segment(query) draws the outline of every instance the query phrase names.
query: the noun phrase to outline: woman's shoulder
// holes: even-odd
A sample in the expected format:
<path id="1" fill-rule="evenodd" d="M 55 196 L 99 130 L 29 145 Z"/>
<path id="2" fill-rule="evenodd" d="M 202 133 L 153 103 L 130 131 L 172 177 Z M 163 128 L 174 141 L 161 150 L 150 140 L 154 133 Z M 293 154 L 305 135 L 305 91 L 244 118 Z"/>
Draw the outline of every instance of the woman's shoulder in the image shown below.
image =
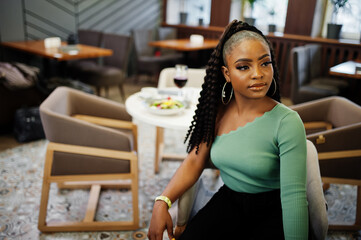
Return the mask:
<path id="1" fill-rule="evenodd" d="M 282 103 L 277 103 L 277 104 L 274 108 L 275 112 L 277 112 L 279 114 L 286 115 L 290 114 L 294 114 L 298 115 L 298 113 L 284 104 Z"/>
<path id="2" fill-rule="evenodd" d="M 287 106 L 282 103 L 278 103 L 274 108 L 273 111 L 272 111 L 277 118 L 282 121 L 286 120 L 293 121 L 301 121 L 301 119 L 297 112 Z"/>

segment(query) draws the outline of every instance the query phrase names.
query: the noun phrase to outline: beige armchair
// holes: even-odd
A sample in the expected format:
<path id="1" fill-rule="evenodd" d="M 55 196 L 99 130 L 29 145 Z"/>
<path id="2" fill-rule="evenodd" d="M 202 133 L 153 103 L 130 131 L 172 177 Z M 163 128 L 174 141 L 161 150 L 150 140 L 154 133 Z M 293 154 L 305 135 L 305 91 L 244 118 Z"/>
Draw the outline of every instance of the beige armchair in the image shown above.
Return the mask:
<path id="1" fill-rule="evenodd" d="M 49 141 L 46 153 L 38 226 L 39 230 L 43 232 L 66 231 L 95 231 L 118 230 L 129 230 L 139 228 L 138 189 L 137 128 L 131 121 L 131 117 L 126 112 L 124 106 L 112 101 L 66 87 L 57 87 L 40 106 L 40 113 L 46 137 Z M 90 188 L 88 206 L 83 221 L 79 222 L 46 222 L 47 215 L 50 183 L 57 183 L 59 188 Z M 132 195 L 132 221 L 99 222 L 94 219 L 98 203 L 99 193 L 103 187 L 112 188 L 130 188 Z"/>
<path id="2" fill-rule="evenodd" d="M 324 240 L 326 237 L 328 228 L 327 209 L 327 203 L 324 197 L 322 187 L 317 154 L 317 150 L 311 141 L 307 141 L 307 198 L 309 205 L 308 207 L 309 211 L 309 230 L 309 240 Z M 186 227 L 189 218 L 202 207 L 204 206 L 214 192 L 204 189 L 202 185 L 202 181 L 198 181 L 195 185 L 190 188 L 187 192 L 182 195 L 178 201 L 178 209 L 176 222 L 175 235 L 177 239 Z M 220 183 L 216 184 L 220 187 Z M 223 183 L 220 179 L 219 182 Z"/>
<path id="3" fill-rule="evenodd" d="M 357 185 L 357 191 L 356 221 L 353 225 L 347 224 L 331 224 L 330 229 L 361 230 L 361 107 L 347 99 L 342 97 L 329 97 L 322 99 L 316 100 L 292 106 L 290 107 L 299 113 L 305 125 L 307 138 L 314 143 L 319 154 L 320 166 L 322 181 L 326 186 L 331 183 Z"/>

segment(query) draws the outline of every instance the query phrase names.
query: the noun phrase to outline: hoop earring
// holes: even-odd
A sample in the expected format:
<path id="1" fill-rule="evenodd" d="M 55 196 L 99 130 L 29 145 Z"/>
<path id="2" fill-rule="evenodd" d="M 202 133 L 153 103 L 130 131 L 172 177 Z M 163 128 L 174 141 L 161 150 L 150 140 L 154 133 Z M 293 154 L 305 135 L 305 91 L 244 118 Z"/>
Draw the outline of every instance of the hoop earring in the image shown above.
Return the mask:
<path id="1" fill-rule="evenodd" d="M 231 89 L 231 93 L 229 98 L 227 102 L 224 101 L 224 99 L 226 96 L 225 88 L 228 82 L 225 82 L 224 87 L 223 85 L 222 91 L 221 100 L 224 105 L 227 105 L 230 101 L 233 95 L 233 88 Z"/>
<path id="2" fill-rule="evenodd" d="M 274 83 L 274 90 L 272 95 L 270 96 L 274 96 L 275 92 L 276 94 L 277 87 L 276 82 L 273 76 L 273 79 L 272 79 Z"/>

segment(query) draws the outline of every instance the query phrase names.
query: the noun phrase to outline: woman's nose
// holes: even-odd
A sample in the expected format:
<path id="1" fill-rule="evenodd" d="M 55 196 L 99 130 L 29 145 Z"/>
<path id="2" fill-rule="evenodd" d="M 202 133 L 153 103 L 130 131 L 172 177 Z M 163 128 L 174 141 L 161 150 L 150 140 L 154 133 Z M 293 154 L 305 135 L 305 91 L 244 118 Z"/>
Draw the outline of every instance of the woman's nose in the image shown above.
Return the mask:
<path id="1" fill-rule="evenodd" d="M 260 67 L 259 66 L 255 66 L 257 67 L 254 67 L 254 71 L 252 73 L 252 78 L 259 79 L 257 78 L 261 78 L 263 77 L 263 73 Z"/>

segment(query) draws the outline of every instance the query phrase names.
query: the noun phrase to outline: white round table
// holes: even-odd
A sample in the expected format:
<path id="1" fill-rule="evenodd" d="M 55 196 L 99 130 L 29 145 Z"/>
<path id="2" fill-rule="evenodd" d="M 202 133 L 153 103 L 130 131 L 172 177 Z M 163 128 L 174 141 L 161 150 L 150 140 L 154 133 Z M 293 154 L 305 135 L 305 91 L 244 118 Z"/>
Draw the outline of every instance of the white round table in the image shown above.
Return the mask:
<path id="1" fill-rule="evenodd" d="M 186 95 L 190 93 L 192 99 L 190 105 L 181 112 L 177 114 L 171 115 L 158 115 L 153 113 L 148 109 L 149 105 L 146 104 L 141 92 L 138 92 L 132 95 L 127 98 L 125 104 L 126 110 L 133 118 L 147 123 L 156 126 L 156 138 L 155 161 L 155 173 L 159 173 L 159 166 L 160 162 L 164 159 L 184 159 L 185 155 L 165 154 L 163 153 L 164 145 L 164 128 L 179 130 L 187 130 L 192 122 L 200 89 L 196 88 L 183 88 Z M 169 88 L 170 92 L 174 92 L 174 88 Z M 162 89 L 164 93 L 168 89 L 163 89 Z M 162 94 L 163 97 L 166 97 L 167 95 Z"/>

